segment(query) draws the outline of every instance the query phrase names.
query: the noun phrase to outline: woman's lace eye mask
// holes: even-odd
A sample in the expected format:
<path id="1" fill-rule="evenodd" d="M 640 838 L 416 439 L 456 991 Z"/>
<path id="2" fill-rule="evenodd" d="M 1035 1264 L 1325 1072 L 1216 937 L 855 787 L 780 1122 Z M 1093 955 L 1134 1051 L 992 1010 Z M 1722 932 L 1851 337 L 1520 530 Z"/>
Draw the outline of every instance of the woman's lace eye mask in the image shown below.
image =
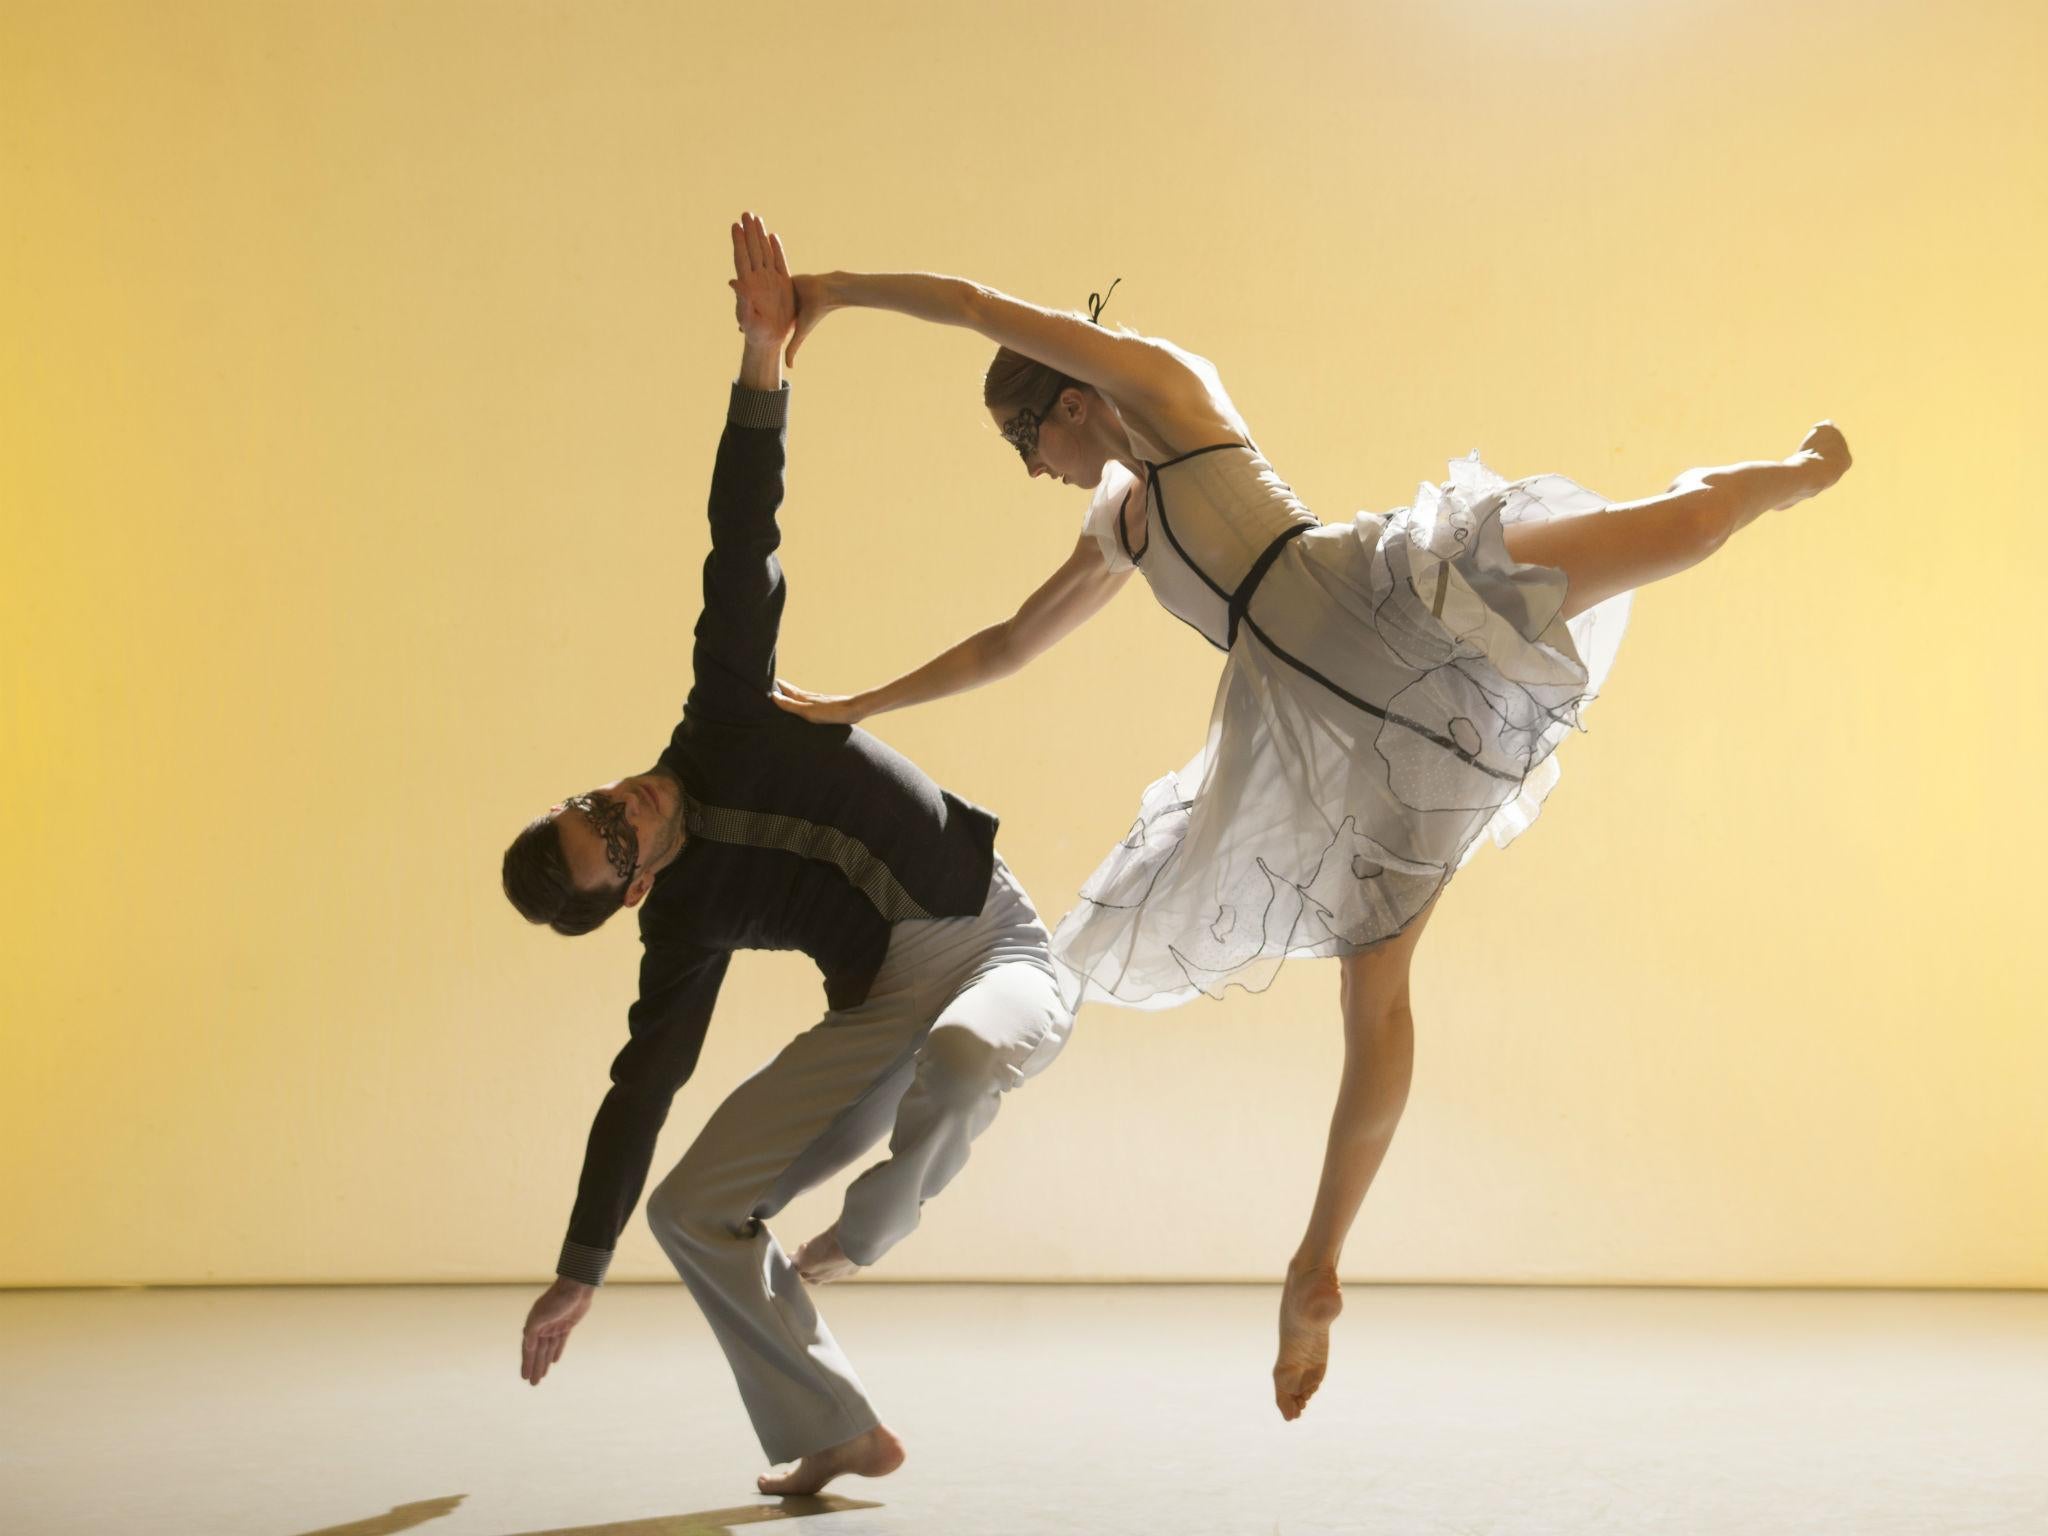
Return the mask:
<path id="1" fill-rule="evenodd" d="M 1026 407 L 1004 422 L 999 429 L 1002 435 L 1018 452 L 1027 463 L 1037 448 L 1039 431 L 1042 420 L 1041 413 Z"/>

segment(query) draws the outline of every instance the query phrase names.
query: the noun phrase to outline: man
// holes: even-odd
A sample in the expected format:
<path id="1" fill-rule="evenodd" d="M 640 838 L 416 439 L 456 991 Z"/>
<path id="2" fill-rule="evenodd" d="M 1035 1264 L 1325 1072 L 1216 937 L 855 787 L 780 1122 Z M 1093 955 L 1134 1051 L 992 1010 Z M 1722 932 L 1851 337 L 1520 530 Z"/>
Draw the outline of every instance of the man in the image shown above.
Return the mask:
<path id="1" fill-rule="evenodd" d="M 795 299 L 781 243 L 750 214 L 732 228 L 737 312 L 745 344 L 709 494 L 712 538 L 684 717 L 654 768 L 565 801 L 524 829 L 504 856 L 504 890 L 522 914 L 566 934 L 590 932 L 621 906 L 637 907 L 643 942 L 639 997 L 591 1134 L 556 1281 L 533 1306 L 525 1326 L 521 1376 L 538 1384 L 589 1307 L 646 1176 L 672 1096 L 692 1072 L 733 950 L 801 948 L 823 971 L 829 1012 L 726 1098 L 649 1201 L 649 1221 L 723 1346 L 765 1454 L 795 1468 L 758 1481 L 766 1494 L 813 1493 L 842 1472 L 881 1476 L 901 1465 L 903 1445 L 881 1422 L 804 1288 L 872 1264 L 918 1224 L 919 1206 L 961 1169 L 971 1140 L 994 1118 L 1001 1092 L 1043 1069 L 1062 1047 L 1073 1022 L 1058 998 L 1043 925 L 992 846 L 996 818 L 944 791 L 901 756 L 856 728 L 811 725 L 774 705 L 775 651 L 785 589 L 776 551 L 788 396 L 781 351 L 795 324 Z M 887 1133 L 890 1151 L 849 1186 L 839 1220 L 788 1258 L 763 1224 L 794 1196 L 844 1168 Z"/>

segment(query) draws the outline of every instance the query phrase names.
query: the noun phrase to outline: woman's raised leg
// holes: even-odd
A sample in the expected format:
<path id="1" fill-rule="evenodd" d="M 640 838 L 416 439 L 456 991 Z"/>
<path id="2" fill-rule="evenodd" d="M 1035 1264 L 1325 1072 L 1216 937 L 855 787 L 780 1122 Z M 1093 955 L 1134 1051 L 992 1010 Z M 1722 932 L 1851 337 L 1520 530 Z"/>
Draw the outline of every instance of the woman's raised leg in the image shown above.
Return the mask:
<path id="1" fill-rule="evenodd" d="M 1307 1231 L 1288 1268 L 1280 1310 L 1278 1353 L 1273 1373 L 1276 1404 L 1285 1420 L 1298 1417 L 1322 1381 L 1327 1366 L 1329 1329 L 1342 1307 L 1337 1271 L 1344 1241 L 1385 1154 L 1406 1103 L 1413 1065 L 1413 1026 L 1409 998 L 1409 970 L 1413 953 L 1434 902 L 1394 938 L 1341 960 L 1340 994 L 1345 1040 L 1344 1066 L 1330 1128 L 1322 1172 Z"/>
<path id="2" fill-rule="evenodd" d="M 1685 472 L 1664 495 L 1575 516 L 1511 525 L 1504 530 L 1509 554 L 1519 563 L 1549 566 L 1565 572 L 1568 585 L 1564 617 L 1570 618 L 1607 599 L 1682 571 L 1704 559 L 1763 512 L 1791 505 L 1831 486 L 1851 465 L 1844 435 L 1829 421 L 1815 426 L 1797 451 L 1781 461 L 1759 461 Z"/>

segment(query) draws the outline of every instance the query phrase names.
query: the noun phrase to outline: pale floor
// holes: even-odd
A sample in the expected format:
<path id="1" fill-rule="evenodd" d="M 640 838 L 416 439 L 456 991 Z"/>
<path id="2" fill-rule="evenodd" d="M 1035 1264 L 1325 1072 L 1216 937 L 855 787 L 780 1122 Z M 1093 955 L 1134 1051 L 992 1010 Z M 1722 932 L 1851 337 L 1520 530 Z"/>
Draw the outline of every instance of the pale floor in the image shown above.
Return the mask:
<path id="1" fill-rule="evenodd" d="M 1038 1533 L 1630 1533 L 1984 1533 L 2048 1536 L 2048 1294 L 1777 1293 L 1443 1288 L 1354 1289 L 1331 1380 L 1302 1423 L 1283 1425 L 1266 1395 L 1273 1292 L 1252 1288 L 864 1287 L 832 1293 L 827 1310 L 912 1459 L 894 1479 L 839 1486 L 845 1505 L 788 1510 L 751 1494 L 758 1456 L 721 1357 L 679 1287 L 609 1288 L 548 1381 L 530 1389 L 515 1374 L 526 1287 L 0 1293 L 0 1530 L 9 1535 L 377 1536 L 414 1529 L 436 1536 L 680 1536 L 776 1521 L 793 1536 L 1034 1536 Z"/>

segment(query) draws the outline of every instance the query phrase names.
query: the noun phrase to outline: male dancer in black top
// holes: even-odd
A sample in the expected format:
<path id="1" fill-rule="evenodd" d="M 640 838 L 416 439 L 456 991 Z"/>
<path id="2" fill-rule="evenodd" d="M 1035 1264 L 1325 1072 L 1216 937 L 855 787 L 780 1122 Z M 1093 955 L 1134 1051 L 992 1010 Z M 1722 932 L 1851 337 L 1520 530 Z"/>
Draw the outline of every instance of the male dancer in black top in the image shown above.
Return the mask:
<path id="1" fill-rule="evenodd" d="M 995 817 L 941 789 L 908 761 L 859 729 L 811 725 L 771 702 L 784 585 L 777 557 L 788 393 L 780 357 L 795 320 L 795 298 L 780 242 L 748 214 L 732 230 L 743 360 L 713 472 L 704 595 L 684 716 L 654 768 L 562 802 L 523 830 L 504 856 L 504 890 L 523 915 L 569 935 L 593 930 L 622 905 L 638 908 L 643 944 L 639 997 L 592 1130 L 556 1281 L 531 1308 L 523 1340 L 522 1377 L 539 1383 L 588 1309 L 642 1186 L 673 1095 L 692 1072 L 733 950 L 801 948 L 820 965 L 830 1011 L 725 1099 L 648 1202 L 650 1223 L 724 1347 L 766 1455 L 794 1469 L 758 1480 L 764 1493 L 811 1493 L 840 1473 L 887 1474 L 905 1455 L 812 1306 L 803 1283 L 836 1279 L 876 1260 L 916 1225 L 920 1205 L 961 1169 L 971 1140 L 994 1118 L 1000 1094 L 1050 1063 L 1072 1026 L 1057 993 L 1043 925 L 993 847 Z M 844 1168 L 887 1133 L 890 1152 L 849 1186 L 839 1221 L 787 1258 L 763 1223 L 796 1194 Z"/>

